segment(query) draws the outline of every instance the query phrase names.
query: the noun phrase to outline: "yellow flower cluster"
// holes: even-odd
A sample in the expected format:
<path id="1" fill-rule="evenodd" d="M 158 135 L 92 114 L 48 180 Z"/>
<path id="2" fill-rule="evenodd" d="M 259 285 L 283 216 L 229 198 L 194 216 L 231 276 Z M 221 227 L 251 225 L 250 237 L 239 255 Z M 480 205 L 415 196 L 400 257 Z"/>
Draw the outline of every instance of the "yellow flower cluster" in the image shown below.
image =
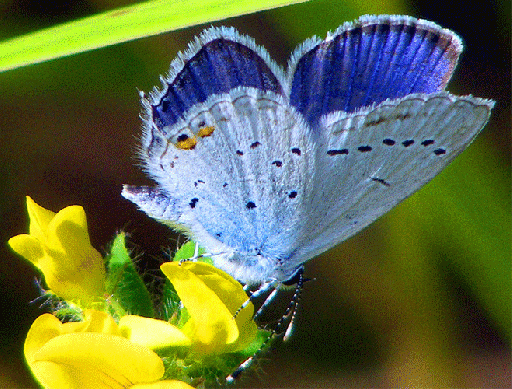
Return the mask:
<path id="1" fill-rule="evenodd" d="M 36 319 L 28 333 L 24 350 L 27 364 L 38 381 L 46 388 L 192 388 L 181 380 L 164 379 L 165 369 L 162 356 L 169 352 L 173 355 L 180 353 L 200 360 L 208 356 L 245 350 L 255 339 L 258 330 L 252 318 L 254 309 L 251 303 L 234 318 L 235 312 L 248 299 L 240 284 L 229 275 L 203 262 L 171 262 L 162 264 L 161 269 L 171 283 L 187 311 L 187 321 L 179 327 L 163 320 L 125 314 L 117 322 L 106 312 L 86 308 L 92 302 L 105 301 L 105 266 L 103 258 L 90 244 L 85 214 L 82 208 L 77 206 L 67 207 L 56 214 L 39 206 L 31 199 L 27 197 L 27 206 L 30 219 L 30 233 L 16 236 L 8 240 L 12 249 L 33 263 L 43 274 L 46 282 L 54 294 L 65 300 L 75 302 L 84 308 L 82 321 L 62 323 L 53 315 L 45 314 Z M 97 304 L 104 308 L 108 304 Z"/>

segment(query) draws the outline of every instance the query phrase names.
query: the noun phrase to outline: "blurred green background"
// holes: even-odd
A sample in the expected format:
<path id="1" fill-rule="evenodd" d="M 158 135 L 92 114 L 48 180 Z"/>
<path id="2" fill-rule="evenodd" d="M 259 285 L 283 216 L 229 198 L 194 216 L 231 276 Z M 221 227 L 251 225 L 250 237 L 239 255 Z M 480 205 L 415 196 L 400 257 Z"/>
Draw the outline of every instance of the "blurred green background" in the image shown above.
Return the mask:
<path id="1" fill-rule="evenodd" d="M 231 25 L 256 38 L 282 66 L 295 46 L 311 35 L 325 36 L 326 32 L 362 14 L 401 13 L 432 20 L 461 34 L 466 48 L 449 88 L 451 92 L 495 99 L 497 103 L 488 126 L 469 149 L 426 187 L 362 233 L 306 265 L 306 275 L 317 280 L 305 284 L 295 335 L 286 345 L 276 342 L 272 350 L 263 357 L 261 368 L 248 372 L 239 385 L 249 387 L 510 387 L 511 289 L 511 198 L 510 130 L 511 38 L 510 1 L 498 0 L 489 2 L 427 1 L 313 1 L 306 3 L 231 19 L 213 25 Z M 158 76 L 167 71 L 170 60 L 202 29 L 203 25 L 31 66 L 0 74 L 0 285 L 3 296 L 0 324 L 0 387 L 36 387 L 23 363 L 22 344 L 31 322 L 46 309 L 37 298 L 36 273 L 30 265 L 11 253 L 5 242 L 12 236 L 28 230 L 24 195 L 30 195 L 38 204 L 55 211 L 72 204 L 85 206 L 93 245 L 102 252 L 118 230 L 128 231 L 132 247 L 144 253 L 139 262 L 141 269 L 156 270 L 166 250 L 177 246 L 177 236 L 139 212 L 120 196 L 121 184 L 151 184 L 135 164 L 134 154 L 140 129 L 138 89 L 146 92 L 159 83 Z M 24 0 L 0 1 L 0 40 L 134 2 L 87 0 L 68 2 L 47 2 Z"/>

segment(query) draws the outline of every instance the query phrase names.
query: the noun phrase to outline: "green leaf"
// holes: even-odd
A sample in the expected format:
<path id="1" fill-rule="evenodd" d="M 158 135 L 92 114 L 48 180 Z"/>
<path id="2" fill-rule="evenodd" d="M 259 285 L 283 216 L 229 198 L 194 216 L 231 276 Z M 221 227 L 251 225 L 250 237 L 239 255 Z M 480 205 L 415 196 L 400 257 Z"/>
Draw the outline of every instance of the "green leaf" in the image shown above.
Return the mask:
<path id="1" fill-rule="evenodd" d="M 111 301 L 113 310 L 119 315 L 126 314 L 135 314 L 147 317 L 153 317 L 154 314 L 152 301 L 149 293 L 137 271 L 125 246 L 125 233 L 120 233 L 115 238 L 112 246 L 111 253 L 107 258 L 108 264 L 108 272 L 106 284 L 108 293 L 112 295 Z"/>
<path id="2" fill-rule="evenodd" d="M 199 24 L 220 20 L 226 18 L 305 1 L 307 0 L 175 0 L 153 0 L 124 7 L 38 31 L 22 36 L 13 38 L 0 43 L 0 71 L 12 69 L 102 47 L 162 33 Z"/>

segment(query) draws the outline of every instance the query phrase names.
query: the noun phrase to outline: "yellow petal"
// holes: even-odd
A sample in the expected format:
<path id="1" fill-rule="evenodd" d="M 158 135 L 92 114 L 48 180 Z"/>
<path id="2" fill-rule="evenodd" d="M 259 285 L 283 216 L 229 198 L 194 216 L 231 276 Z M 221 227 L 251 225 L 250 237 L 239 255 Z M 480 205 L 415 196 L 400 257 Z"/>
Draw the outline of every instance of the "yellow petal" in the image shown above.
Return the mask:
<path id="1" fill-rule="evenodd" d="M 88 309 L 90 310 L 84 310 L 84 327 L 79 330 L 85 332 L 95 332 L 113 335 L 121 336 L 121 332 L 119 327 L 112 317 L 106 313 L 101 311 L 94 310 Z M 72 324 L 77 324 L 75 323 L 66 323 L 62 325 L 65 327 Z M 66 332 L 72 332 L 67 330 L 66 330 Z M 79 332 L 76 329 L 75 332 Z"/>
<path id="2" fill-rule="evenodd" d="M 90 247 L 90 242 L 88 232 L 85 212 L 81 206 L 68 206 L 57 213 L 53 219 L 50 222 L 47 229 L 49 246 L 54 250 L 66 252 L 67 251 L 76 251 L 84 247 Z"/>
<path id="3" fill-rule="evenodd" d="M 12 249 L 15 252 L 31 262 L 37 267 L 39 268 L 41 259 L 45 256 L 44 251 L 39 240 L 33 236 L 26 234 L 20 234 L 9 239 L 8 243 Z"/>
<path id="4" fill-rule="evenodd" d="M 121 332 L 112 317 L 103 312 L 94 310 L 86 310 L 84 313 L 84 321 L 76 322 L 61 323 L 59 319 L 50 314 L 44 314 L 38 317 L 32 325 L 27 335 L 24 346 L 25 357 L 29 363 L 33 360 L 33 354 L 51 339 L 55 337 L 66 333 L 81 332 L 98 332 L 120 336 Z"/>
<path id="5" fill-rule="evenodd" d="M 24 351 L 25 357 L 29 366 L 34 362 L 34 356 L 36 352 L 48 342 L 48 341 L 62 333 L 62 323 L 57 318 L 50 314 L 45 314 L 38 317 L 31 326 L 24 344 Z"/>
<path id="6" fill-rule="evenodd" d="M 203 262 L 195 262 L 190 261 L 181 263 L 181 266 L 185 269 L 189 270 L 202 280 L 207 286 L 215 292 L 232 312 L 235 313 L 242 303 L 246 301 L 248 297 L 247 296 L 239 282 L 223 271 L 208 264 Z"/>
<path id="7" fill-rule="evenodd" d="M 197 352 L 210 353 L 221 352 L 224 348 L 226 344 L 233 343 L 238 339 L 239 333 L 237 326 L 232 314 L 218 296 L 200 278 L 190 271 L 186 269 L 177 262 L 170 262 L 162 265 L 161 270 L 169 279 L 190 315 L 189 323 L 187 321 L 187 329 Z"/>
<path id="8" fill-rule="evenodd" d="M 77 248 L 78 251 L 69 251 L 67 255 L 55 251 L 47 250 L 47 255 L 39 261 L 41 270 L 44 275 L 46 284 L 55 294 L 64 299 L 70 301 L 79 301 L 84 303 L 88 303 L 103 297 L 105 285 L 105 270 L 102 256 L 92 247 Z"/>
<path id="9" fill-rule="evenodd" d="M 192 345 L 190 339 L 179 329 L 175 326 L 165 321 L 143 317 L 135 315 L 126 315 L 121 318 L 119 322 L 119 327 L 122 334 L 128 339 L 134 343 L 145 346 L 151 349 L 157 349 L 167 347 L 188 346 Z"/>
<path id="10" fill-rule="evenodd" d="M 160 381 L 148 384 L 137 384 L 131 387 L 134 389 L 194 389 L 193 387 L 189 385 L 182 381 L 170 380 L 166 380 L 164 381 Z"/>
<path id="11" fill-rule="evenodd" d="M 202 280 L 216 295 L 224 304 L 232 316 L 233 316 L 248 298 L 248 296 L 239 282 L 223 271 L 203 262 L 190 262 L 181 262 L 181 266 L 192 272 Z M 257 333 L 257 326 L 253 319 L 254 307 L 250 302 L 249 305 L 237 314 L 235 321 L 239 331 L 239 336 L 235 342 L 227 342 L 227 347 L 225 351 L 236 351 L 245 349 L 254 339 Z"/>
<path id="12" fill-rule="evenodd" d="M 87 333 L 73 333 L 60 335 L 50 340 L 33 355 L 33 360 L 30 366 L 37 379 L 47 388 L 125 388 L 138 383 L 147 383 L 157 381 L 163 376 L 164 370 L 163 363 L 157 354 L 145 347 L 137 345 L 122 337 L 98 333 L 85 332 Z"/>
<path id="13" fill-rule="evenodd" d="M 30 221 L 30 226 L 29 228 L 30 234 L 39 239 L 45 239 L 45 237 L 48 225 L 55 215 L 55 213 L 42 207 L 35 203 L 33 199 L 28 196 L 26 197 L 27 203 L 27 210 L 29 215 Z"/>
<path id="14" fill-rule="evenodd" d="M 104 294 L 105 274 L 105 268 L 103 259 L 100 253 L 91 246 L 88 233 L 85 212 L 81 206 L 70 206 L 60 211 L 48 226 L 48 236 L 47 245 L 49 254 L 56 263 L 53 265 L 55 269 L 53 280 L 47 279 L 48 286 L 58 295 L 69 300 L 82 299 L 87 301 Z"/>

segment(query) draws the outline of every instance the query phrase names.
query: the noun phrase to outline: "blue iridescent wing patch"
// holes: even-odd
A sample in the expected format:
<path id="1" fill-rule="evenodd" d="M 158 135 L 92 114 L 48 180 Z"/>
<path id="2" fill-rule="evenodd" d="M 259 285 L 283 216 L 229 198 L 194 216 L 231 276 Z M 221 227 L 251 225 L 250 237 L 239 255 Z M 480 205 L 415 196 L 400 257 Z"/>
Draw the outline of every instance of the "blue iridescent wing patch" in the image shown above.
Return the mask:
<path id="1" fill-rule="evenodd" d="M 305 118 L 310 124 L 315 125 L 322 115 L 338 111 L 351 112 L 368 105 L 377 104 L 387 99 L 401 98 L 413 93 L 432 93 L 443 90 L 451 77 L 463 47 L 457 36 L 447 30 L 440 29 L 432 23 L 424 21 L 419 22 L 409 17 L 362 17 L 355 23 L 346 23 L 322 41 L 312 40 L 308 41 L 295 52 L 289 66 L 289 75 L 291 79 L 290 102 Z"/>
<path id="2" fill-rule="evenodd" d="M 252 87 L 264 91 L 271 91 L 277 94 L 283 94 L 282 79 L 278 79 L 274 71 L 276 67 L 272 62 L 264 49 L 257 47 L 251 38 L 243 37 L 230 28 L 210 29 L 200 35 L 189 47 L 188 51 L 180 55 L 171 65 L 170 74 L 166 77 L 164 90 L 151 102 L 154 123 L 160 128 L 173 125 L 191 108 L 196 104 L 205 102 L 208 97 L 217 94 L 227 93 L 231 90 L 238 87 Z"/>

